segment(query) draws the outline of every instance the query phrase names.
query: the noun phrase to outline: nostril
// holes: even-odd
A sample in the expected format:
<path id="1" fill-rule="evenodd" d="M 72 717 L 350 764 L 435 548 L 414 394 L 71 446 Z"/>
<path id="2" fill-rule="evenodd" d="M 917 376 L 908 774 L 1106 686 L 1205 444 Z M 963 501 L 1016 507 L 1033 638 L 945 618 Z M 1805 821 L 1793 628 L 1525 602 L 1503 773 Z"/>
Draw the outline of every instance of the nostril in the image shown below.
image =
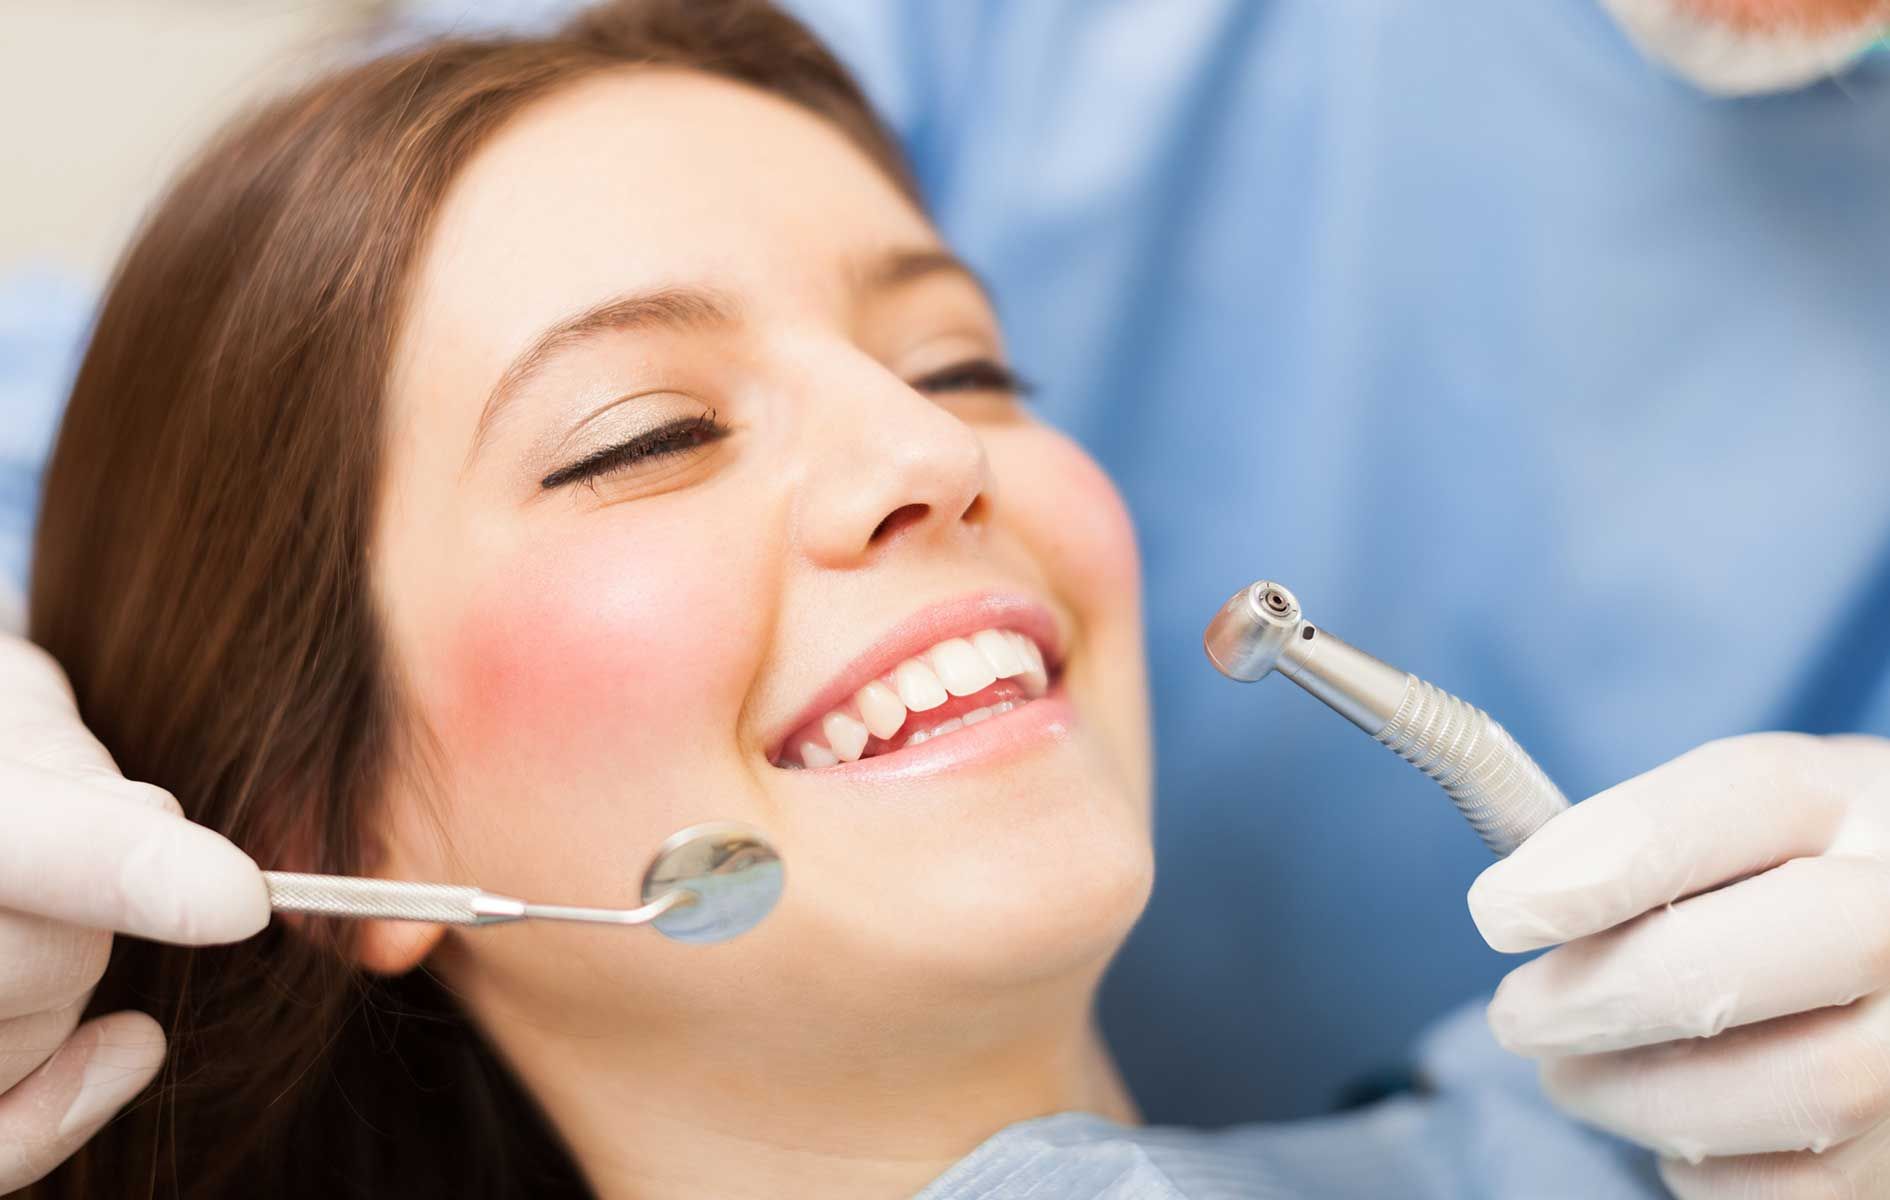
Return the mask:
<path id="1" fill-rule="evenodd" d="M 870 540 L 876 543 L 886 539 L 908 526 L 922 521 L 929 512 L 929 506 L 923 503 L 911 503 L 898 508 L 884 518 L 875 529 Z"/>

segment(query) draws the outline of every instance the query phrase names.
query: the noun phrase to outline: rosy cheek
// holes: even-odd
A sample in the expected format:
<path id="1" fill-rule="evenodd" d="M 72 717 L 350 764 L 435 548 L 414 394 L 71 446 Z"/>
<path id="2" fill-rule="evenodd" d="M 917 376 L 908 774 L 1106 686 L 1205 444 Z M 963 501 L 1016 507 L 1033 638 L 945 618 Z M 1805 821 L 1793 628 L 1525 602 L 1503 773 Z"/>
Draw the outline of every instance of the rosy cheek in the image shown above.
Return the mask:
<path id="1" fill-rule="evenodd" d="M 1013 509 L 1037 549 L 1051 560 L 1059 575 L 1095 595 L 1136 605 L 1139 594 L 1139 557 L 1133 523 L 1117 489 L 1098 464 L 1072 441 L 1045 428 L 1016 447 L 1018 470 L 999 483 L 1016 498 Z"/>
<path id="2" fill-rule="evenodd" d="M 435 729 L 455 762 L 465 767 L 497 766 L 549 781 L 598 770 L 647 769 L 681 746 L 702 744 L 701 732 L 734 715 L 749 668 L 742 653 L 761 639 L 745 626 L 758 618 L 736 599 L 746 591 L 730 578 L 726 558 L 710 571 L 698 541 L 681 529 L 652 528 L 608 512 L 595 515 L 571 532 L 523 543 L 489 561 L 486 575 L 471 586 L 438 647 L 440 668 L 431 700 Z"/>

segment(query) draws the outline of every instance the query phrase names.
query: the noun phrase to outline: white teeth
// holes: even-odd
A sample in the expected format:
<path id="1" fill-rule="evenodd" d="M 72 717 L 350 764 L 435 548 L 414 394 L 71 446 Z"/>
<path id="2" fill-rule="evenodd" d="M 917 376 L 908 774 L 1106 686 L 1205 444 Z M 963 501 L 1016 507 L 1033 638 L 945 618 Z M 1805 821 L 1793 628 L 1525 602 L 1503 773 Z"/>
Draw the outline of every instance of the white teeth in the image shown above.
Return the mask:
<path id="1" fill-rule="evenodd" d="M 800 750 L 800 756 L 804 767 L 817 768 L 837 765 L 839 760 L 831 751 L 815 742 L 802 743 Z"/>
<path id="2" fill-rule="evenodd" d="M 1015 702 L 1006 700 L 992 705 L 973 710 L 962 715 L 962 721 L 964 725 L 969 726 L 998 715 L 1002 715 L 1015 709 L 1018 703 L 1027 703 L 1028 701 Z"/>
<path id="3" fill-rule="evenodd" d="M 934 727 L 916 731 L 901 743 L 901 748 L 915 746 L 934 738 L 1009 712 L 1029 701 L 1027 700 L 1004 700 L 991 705 L 972 710 L 957 718 L 952 718 Z"/>
<path id="4" fill-rule="evenodd" d="M 904 707 L 913 712 L 927 711 L 943 704 L 948 697 L 947 690 L 930 666 L 916 659 L 908 659 L 895 668 L 892 682 Z"/>
<path id="5" fill-rule="evenodd" d="M 908 709 L 896 691 L 876 679 L 864 687 L 854 697 L 865 726 L 873 735 L 883 739 L 891 737 L 905 723 Z"/>
<path id="6" fill-rule="evenodd" d="M 829 713 L 822 721 L 822 730 L 834 755 L 842 762 L 856 761 L 860 756 L 868 739 L 868 726 L 838 711 Z"/>
<path id="7" fill-rule="evenodd" d="M 1026 667 L 1026 660 L 1013 641 L 1016 635 L 996 630 L 983 630 L 974 635 L 971 640 L 973 645 L 994 668 L 996 679 L 1010 678 L 1022 673 Z"/>
<path id="8" fill-rule="evenodd" d="M 940 643 L 928 652 L 927 657 L 946 691 L 955 696 L 971 695 L 991 685 L 997 677 L 992 665 L 967 639 L 953 638 Z"/>
<path id="9" fill-rule="evenodd" d="M 1041 695 L 1048 689 L 1047 668 L 1040 649 L 1034 642 L 1025 639 L 1020 647 L 1028 664 L 1028 668 L 1021 677 L 1027 692 L 1033 696 Z"/>
<path id="10" fill-rule="evenodd" d="M 903 745 L 908 747 L 933 738 L 959 730 L 964 726 L 965 722 L 960 718 L 952 718 L 926 731 L 920 731 L 909 737 Z"/>
<path id="11" fill-rule="evenodd" d="M 1034 662 L 1040 665 L 1043 663 L 1042 652 L 1035 642 L 1021 634 L 1008 631 L 1007 636 L 1015 649 L 1024 668 L 1028 670 L 1030 664 Z"/>
<path id="12" fill-rule="evenodd" d="M 1021 697 L 1003 699 L 928 728 L 915 730 L 899 744 L 908 747 L 1000 715 L 1047 693 L 1048 676 L 1043 653 L 1033 640 L 1012 630 L 985 629 L 965 637 L 948 639 L 895 667 L 888 677 L 867 682 L 847 703 L 823 716 L 818 725 L 806 730 L 797 755 L 785 755 L 779 766 L 821 768 L 859 760 L 872 738 L 889 741 L 908 724 L 909 713 L 924 713 L 942 706 L 951 697 L 972 696 L 1007 678 L 1016 682 L 1008 691 L 1021 691 Z"/>
<path id="13" fill-rule="evenodd" d="M 1020 647 L 1027 660 L 1030 669 L 1043 674 L 1047 668 L 1041 650 L 1035 642 L 1022 638 Z"/>

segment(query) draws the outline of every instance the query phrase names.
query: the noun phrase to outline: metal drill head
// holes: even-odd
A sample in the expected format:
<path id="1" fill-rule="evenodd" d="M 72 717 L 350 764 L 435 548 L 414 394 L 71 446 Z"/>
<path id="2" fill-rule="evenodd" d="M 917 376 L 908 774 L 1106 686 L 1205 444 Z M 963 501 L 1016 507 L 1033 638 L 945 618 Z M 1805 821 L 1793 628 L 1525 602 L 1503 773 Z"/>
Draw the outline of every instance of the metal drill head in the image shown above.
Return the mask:
<path id="1" fill-rule="evenodd" d="M 1290 590 L 1269 580 L 1260 580 L 1232 596 L 1207 626 L 1203 647 L 1216 668 L 1232 679 L 1247 682 L 1260 679 L 1273 670 L 1283 649 L 1289 644 L 1301 624 L 1300 606 Z"/>

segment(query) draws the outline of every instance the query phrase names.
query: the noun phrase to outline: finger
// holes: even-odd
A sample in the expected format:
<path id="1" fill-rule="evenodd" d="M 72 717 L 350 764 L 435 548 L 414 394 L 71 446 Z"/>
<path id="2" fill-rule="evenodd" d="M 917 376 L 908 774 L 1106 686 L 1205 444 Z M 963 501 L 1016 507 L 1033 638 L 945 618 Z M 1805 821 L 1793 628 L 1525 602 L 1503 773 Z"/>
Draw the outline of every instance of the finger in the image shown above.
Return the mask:
<path id="1" fill-rule="evenodd" d="M 73 1152 L 148 1084 L 163 1063 L 164 1037 L 156 1022 L 141 1013 L 123 1012 L 92 1020 L 83 1026 L 38 1070 L 0 1097 L 0 1194 L 9 1193 L 44 1176 Z"/>
<path id="2" fill-rule="evenodd" d="M 1548 1061 L 1542 1067 L 1542 1087 L 1558 1107 L 1583 1120 L 1662 1153 L 1689 1159 L 1795 1150 L 1823 1150 L 1858 1137 L 1890 1117 L 1890 1013 L 1882 996 L 1849 1007 L 1823 1010 L 1743 1028 L 1712 1038 Z"/>
<path id="3" fill-rule="evenodd" d="M 226 839 L 179 816 L 172 800 L 159 789 L 118 779 L 75 779 L 62 772 L 0 762 L 0 907 L 76 924 L 189 945 L 239 940 L 258 932 L 269 920 L 268 892 L 256 864 Z"/>
<path id="4" fill-rule="evenodd" d="M 59 769 L 75 774 L 119 775 L 112 757 L 84 726 L 64 672 L 47 652 L 24 639 L 0 635 L 0 742 L 5 758 L 25 765 Z"/>
<path id="5" fill-rule="evenodd" d="M 64 1044 L 78 1024 L 87 999 L 83 997 L 61 1007 L 31 1013 L 0 1022 L 0 1096 L 36 1069 Z"/>
<path id="6" fill-rule="evenodd" d="M 0 1019 L 7 1019 L 62 1006 L 83 998 L 95 987 L 108 964 L 111 934 L 31 915 L 0 911 Z"/>
<path id="7" fill-rule="evenodd" d="M 1662 1159 L 1660 1176 L 1678 1200 L 1853 1200 L 1890 1195 L 1890 1126 L 1881 1126 L 1855 1140 L 1821 1154 L 1807 1151 L 1712 1158 L 1695 1164 L 1677 1159 Z"/>
<path id="8" fill-rule="evenodd" d="M 1572 807 L 1541 828 L 1511 855 L 1486 869 L 1469 890 L 1470 913 L 1488 944 L 1501 951 L 1518 952 L 1567 941 L 1613 926 L 1655 907 L 1828 847 L 1857 788 L 1854 772 L 1859 749 L 1829 746 L 1817 738 L 1791 734 L 1760 734 L 1710 743 Z"/>
<path id="9" fill-rule="evenodd" d="M 1826 857 L 1795 860 L 1728 887 L 1655 910 L 1623 925 L 1577 940 L 1516 968 L 1500 985 L 1487 1011 L 1492 1032 L 1503 1047 L 1528 1056 L 1583 1054 L 1689 1038 L 1709 1037 L 1723 1029 L 1839 1004 L 1890 986 L 1890 867 L 1872 860 Z"/>

